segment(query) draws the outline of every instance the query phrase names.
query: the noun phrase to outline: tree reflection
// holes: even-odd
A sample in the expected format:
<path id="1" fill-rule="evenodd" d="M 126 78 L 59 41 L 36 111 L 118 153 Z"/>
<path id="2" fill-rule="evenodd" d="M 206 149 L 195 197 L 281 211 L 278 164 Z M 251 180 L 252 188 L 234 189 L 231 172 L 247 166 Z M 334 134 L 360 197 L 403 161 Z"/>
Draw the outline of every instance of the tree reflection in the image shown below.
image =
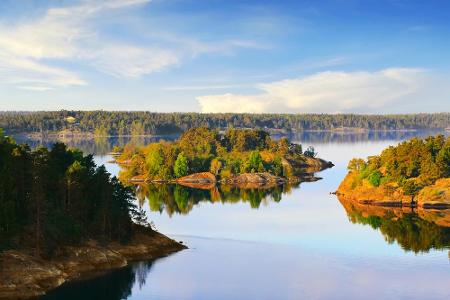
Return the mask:
<path id="1" fill-rule="evenodd" d="M 388 243 L 397 243 L 406 251 L 412 251 L 415 253 L 428 252 L 433 249 L 448 249 L 450 245 L 450 210 L 437 211 L 429 210 L 423 210 L 415 211 L 410 208 L 390 208 L 359 204 L 339 197 L 340 202 L 344 207 L 350 220 L 352 223 L 368 225 L 382 233 Z"/>
<path id="2" fill-rule="evenodd" d="M 158 212 L 166 212 L 170 217 L 174 214 L 187 214 L 197 205 L 202 202 L 239 203 L 239 202 L 248 203 L 251 208 L 257 209 L 263 204 L 267 204 L 272 201 L 275 202 L 280 202 L 283 194 L 290 192 L 294 185 L 284 185 L 268 187 L 254 186 L 241 187 L 228 185 L 213 186 L 208 189 L 202 189 L 184 186 L 176 184 L 143 184 L 135 186 L 136 196 L 141 206 L 147 201 L 151 211 Z"/>

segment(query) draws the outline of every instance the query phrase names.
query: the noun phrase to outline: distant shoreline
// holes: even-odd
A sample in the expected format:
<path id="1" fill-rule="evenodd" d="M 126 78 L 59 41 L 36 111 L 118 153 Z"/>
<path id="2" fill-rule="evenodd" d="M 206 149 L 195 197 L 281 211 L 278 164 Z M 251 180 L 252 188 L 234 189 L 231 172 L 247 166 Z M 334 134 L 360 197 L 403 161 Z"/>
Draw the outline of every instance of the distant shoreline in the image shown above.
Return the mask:
<path id="1" fill-rule="evenodd" d="M 182 134 L 182 132 L 156 134 L 124 135 L 96 135 L 91 132 L 77 132 L 75 133 L 71 132 L 66 134 L 58 132 L 50 132 L 45 134 L 32 132 L 23 132 L 19 133 L 14 133 L 13 135 L 26 137 L 32 139 L 43 139 L 47 138 L 52 139 L 84 139 L 107 138 L 124 138 L 147 137 L 153 137 L 176 136 Z M 271 134 L 288 135 L 302 133 L 324 133 L 347 134 L 369 133 L 378 132 L 416 132 L 424 130 L 427 130 L 439 132 L 444 132 L 450 130 L 447 128 L 431 128 L 409 129 L 376 129 L 354 128 L 337 128 L 335 129 L 317 129 L 295 130 L 287 132 L 283 132 L 271 129 L 265 129 Z"/>

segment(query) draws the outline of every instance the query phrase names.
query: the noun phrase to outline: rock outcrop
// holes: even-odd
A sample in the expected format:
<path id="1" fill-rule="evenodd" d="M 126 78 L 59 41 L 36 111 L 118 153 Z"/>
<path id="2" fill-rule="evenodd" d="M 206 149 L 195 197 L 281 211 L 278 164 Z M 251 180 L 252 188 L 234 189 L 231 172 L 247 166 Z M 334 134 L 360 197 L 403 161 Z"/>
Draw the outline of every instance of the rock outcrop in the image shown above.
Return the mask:
<path id="1" fill-rule="evenodd" d="M 350 171 L 341 183 L 336 193 L 341 197 L 345 197 L 347 200 L 351 200 L 360 204 L 365 204 L 381 206 L 398 207 L 419 207 L 425 209 L 445 209 L 450 208 L 450 178 L 439 179 L 435 184 L 425 187 L 419 192 L 417 196 L 405 195 L 402 188 L 393 183 L 389 184 L 384 184 L 377 187 L 371 185 L 368 181 L 363 181 L 355 185 L 358 175 Z"/>
<path id="2" fill-rule="evenodd" d="M 286 182 L 286 179 L 282 178 L 283 177 L 276 176 L 266 172 L 261 172 L 263 173 L 244 173 L 232 176 L 228 178 L 222 180 L 223 183 L 228 184 L 237 185 L 251 183 L 261 185 L 282 183 Z"/>
<path id="3" fill-rule="evenodd" d="M 113 243 L 107 246 L 102 246 L 92 240 L 82 246 L 76 247 L 65 247 L 55 258 L 48 260 L 38 258 L 25 251 L 19 251 L 13 250 L 0 253 L 0 299 L 25 299 L 37 297 L 43 295 L 48 291 L 57 287 L 68 281 L 78 280 L 100 275 L 110 270 L 126 266 L 130 261 L 143 260 L 153 260 L 187 248 L 181 244 L 155 231 L 143 230 L 136 234 L 131 242 L 125 245 L 118 243 Z"/>
<path id="4" fill-rule="evenodd" d="M 179 183 L 186 183 L 203 184 L 216 183 L 216 178 L 212 173 L 208 172 L 203 172 L 199 173 L 196 173 L 186 176 L 177 179 L 176 182 Z"/>

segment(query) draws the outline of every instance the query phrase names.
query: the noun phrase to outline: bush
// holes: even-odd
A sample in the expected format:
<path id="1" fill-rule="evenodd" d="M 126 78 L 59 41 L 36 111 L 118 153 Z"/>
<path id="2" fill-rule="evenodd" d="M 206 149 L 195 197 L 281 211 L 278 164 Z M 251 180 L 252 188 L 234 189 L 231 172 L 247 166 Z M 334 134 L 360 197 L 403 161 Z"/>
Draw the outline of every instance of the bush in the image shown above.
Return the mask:
<path id="1" fill-rule="evenodd" d="M 377 187 L 379 186 L 381 181 L 382 175 L 380 171 L 376 170 L 375 170 L 368 176 L 368 180 L 371 185 Z"/>

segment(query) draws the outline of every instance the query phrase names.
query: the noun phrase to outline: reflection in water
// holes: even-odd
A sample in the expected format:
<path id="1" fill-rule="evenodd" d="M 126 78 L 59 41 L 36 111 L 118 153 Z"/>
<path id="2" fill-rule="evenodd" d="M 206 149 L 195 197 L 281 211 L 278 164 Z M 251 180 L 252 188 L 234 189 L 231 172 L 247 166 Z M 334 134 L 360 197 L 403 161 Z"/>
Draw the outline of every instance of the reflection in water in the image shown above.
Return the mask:
<path id="1" fill-rule="evenodd" d="M 377 154 L 383 149 L 409 137 L 426 135 L 430 132 L 324 133 L 299 133 L 293 139 L 306 144 L 322 144 L 316 148 L 326 158 L 336 163 L 336 167 L 323 172 L 321 181 L 302 185 L 302 189 L 286 186 L 273 190 L 220 187 L 214 189 L 200 190 L 172 185 L 143 185 L 136 188 L 141 204 L 156 212 L 149 214 L 149 219 L 164 233 L 172 233 L 191 248 L 151 265 L 144 263 L 125 268 L 91 281 L 68 284 L 53 292 L 46 299 L 240 299 L 450 299 L 450 280 L 447 254 L 449 246 L 450 211 L 398 209 L 367 206 L 361 207 L 338 201 L 328 193 L 335 190 L 347 172 L 346 167 L 349 159 Z M 108 146 L 93 140 L 69 143 L 73 146 L 85 144 L 83 150 L 93 154 L 102 155 L 110 151 L 115 144 L 123 145 L 126 141 L 114 138 Z M 117 176 L 119 169 L 117 165 L 107 164 L 108 170 Z M 96 161 L 103 163 L 110 158 L 96 156 Z M 248 278 L 257 283 L 257 287 L 249 287 Z M 270 204 L 267 209 L 252 210 L 266 204 Z M 216 205 L 222 203 L 241 203 L 241 205 Z M 341 210 L 343 205 L 348 215 Z M 368 224 L 360 227 L 357 223 Z"/>
<path id="2" fill-rule="evenodd" d="M 192 210 L 194 206 L 202 202 L 238 203 L 239 202 L 249 203 L 251 208 L 258 209 L 262 203 L 266 205 L 269 201 L 280 202 L 283 194 L 290 192 L 294 185 L 283 185 L 267 188 L 241 188 L 234 186 L 226 185 L 214 186 L 210 189 L 201 189 L 188 187 L 176 184 L 146 184 L 136 186 L 136 195 L 142 207 L 147 200 L 151 211 L 162 213 L 164 211 L 171 217 L 174 213 L 181 214 L 187 214 Z"/>
<path id="3" fill-rule="evenodd" d="M 90 300 L 112 300 L 127 299 L 132 293 L 132 288 L 137 285 L 141 288 L 146 284 L 146 280 L 153 264 L 149 262 L 140 262 L 109 273 L 100 277 L 89 280 L 70 283 L 62 286 L 52 291 L 47 295 L 41 298 L 44 300 L 55 300 L 59 299 L 70 300 Z"/>
<path id="4" fill-rule="evenodd" d="M 327 131 L 315 131 L 295 133 L 289 136 L 290 140 L 295 141 L 299 141 L 303 143 L 310 144 L 339 143 L 357 143 L 369 141 L 396 141 L 409 139 L 413 137 L 425 137 L 430 135 L 443 134 L 448 134 L 450 133 L 442 130 L 413 130 L 409 131 L 373 131 L 351 132 Z"/>
<path id="5" fill-rule="evenodd" d="M 322 132 L 317 131 L 305 132 L 301 132 L 289 135 L 289 139 L 301 143 L 308 144 L 341 143 L 357 143 L 369 141 L 387 141 L 394 140 L 396 141 L 408 139 L 414 137 L 424 137 L 439 134 L 449 135 L 450 131 L 434 130 L 422 130 L 418 131 L 375 131 L 353 132 L 334 132 L 330 131 Z M 49 147 L 57 141 L 61 141 L 73 148 L 77 148 L 88 154 L 93 154 L 102 156 L 111 152 L 114 146 L 123 146 L 128 143 L 132 143 L 138 146 L 162 140 L 174 141 L 180 136 L 174 133 L 173 135 L 150 136 L 142 136 L 132 137 L 128 136 L 118 137 L 78 138 L 57 138 L 31 139 L 25 136 L 15 136 L 16 141 L 20 143 L 25 142 L 29 144 L 32 148 L 42 145 Z M 282 137 L 281 135 L 274 135 L 273 138 L 276 139 Z"/>
<path id="6" fill-rule="evenodd" d="M 107 137 L 85 138 L 54 138 L 36 139 L 32 139 L 22 136 L 13 136 L 18 143 L 25 143 L 29 144 L 31 148 L 35 148 L 41 145 L 48 147 L 50 147 L 56 142 L 63 142 L 71 148 L 76 148 L 81 150 L 87 154 L 93 154 L 103 156 L 111 152 L 114 146 L 119 146 L 121 147 L 129 143 L 137 145 L 142 145 L 163 140 L 175 140 L 179 135 L 168 135 L 164 136 L 142 136 L 132 137 L 128 136 L 120 137 Z"/>
<path id="7" fill-rule="evenodd" d="M 450 210 L 424 210 L 422 209 L 417 212 L 409 208 L 390 208 L 359 204 L 339 197 L 340 202 L 344 207 L 351 222 L 354 223 L 368 225 L 382 233 L 388 243 L 392 243 L 397 242 L 405 251 L 412 251 L 416 253 L 424 252 L 428 252 L 433 249 L 442 250 L 450 247 Z"/>

